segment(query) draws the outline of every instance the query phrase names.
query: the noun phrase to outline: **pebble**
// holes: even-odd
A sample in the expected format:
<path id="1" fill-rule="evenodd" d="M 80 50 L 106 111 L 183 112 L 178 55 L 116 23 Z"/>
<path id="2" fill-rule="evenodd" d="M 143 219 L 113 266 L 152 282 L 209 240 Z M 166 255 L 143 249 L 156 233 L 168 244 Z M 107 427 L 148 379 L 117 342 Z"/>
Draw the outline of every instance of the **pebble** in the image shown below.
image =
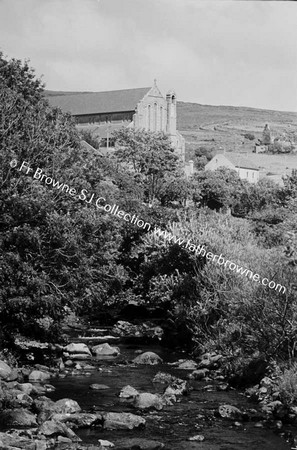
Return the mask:
<path id="1" fill-rule="evenodd" d="M 188 440 L 190 441 L 203 442 L 205 439 L 206 438 L 202 435 L 196 435 L 194 436 L 189 438 Z"/>

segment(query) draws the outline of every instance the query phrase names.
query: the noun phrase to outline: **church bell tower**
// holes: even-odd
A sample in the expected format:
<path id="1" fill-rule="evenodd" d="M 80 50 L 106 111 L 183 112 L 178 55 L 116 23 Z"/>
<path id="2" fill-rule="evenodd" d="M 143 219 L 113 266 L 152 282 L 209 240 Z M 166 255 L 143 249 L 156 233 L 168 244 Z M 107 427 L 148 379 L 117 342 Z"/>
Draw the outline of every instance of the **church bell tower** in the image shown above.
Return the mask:
<path id="1" fill-rule="evenodd" d="M 176 96 L 175 91 L 171 90 L 166 94 L 167 110 L 167 117 L 166 132 L 171 136 L 175 136 L 176 134 L 176 121 L 177 117 L 176 112 Z"/>

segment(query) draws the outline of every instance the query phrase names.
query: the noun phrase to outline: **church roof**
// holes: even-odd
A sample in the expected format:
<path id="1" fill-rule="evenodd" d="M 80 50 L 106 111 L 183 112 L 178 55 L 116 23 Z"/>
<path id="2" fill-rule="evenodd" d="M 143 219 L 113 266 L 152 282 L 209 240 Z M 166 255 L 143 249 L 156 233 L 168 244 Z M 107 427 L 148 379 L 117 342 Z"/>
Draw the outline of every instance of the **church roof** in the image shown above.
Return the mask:
<path id="1" fill-rule="evenodd" d="M 69 112 L 72 116 L 103 113 L 121 112 L 134 111 L 139 101 L 150 91 L 151 87 L 144 87 L 146 88 L 141 88 L 118 90 L 113 91 L 77 93 L 57 93 L 57 95 L 53 92 L 46 96 L 51 106 L 58 107 L 65 112 Z"/>

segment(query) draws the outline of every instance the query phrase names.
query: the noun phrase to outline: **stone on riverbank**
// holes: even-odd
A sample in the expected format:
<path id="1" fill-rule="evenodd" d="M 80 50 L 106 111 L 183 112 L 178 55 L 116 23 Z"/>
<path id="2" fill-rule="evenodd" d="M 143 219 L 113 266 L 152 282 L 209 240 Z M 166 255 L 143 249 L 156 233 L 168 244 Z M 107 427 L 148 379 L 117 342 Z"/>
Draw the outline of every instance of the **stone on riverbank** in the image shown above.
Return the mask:
<path id="1" fill-rule="evenodd" d="M 37 412 L 48 411 L 54 411 L 55 406 L 55 402 L 51 399 L 45 396 L 40 396 L 34 400 L 34 407 Z"/>
<path id="2" fill-rule="evenodd" d="M 190 374 L 189 375 L 189 379 L 200 380 L 201 380 L 206 377 L 206 376 L 209 372 L 209 369 L 205 368 L 203 369 L 199 369 L 195 370 Z"/>
<path id="3" fill-rule="evenodd" d="M 187 394 L 188 390 L 188 386 L 187 381 L 179 379 L 177 379 L 171 383 L 170 384 L 166 389 L 164 393 L 165 397 L 167 394 L 167 396 L 172 395 L 179 396 Z"/>
<path id="4" fill-rule="evenodd" d="M 16 387 L 25 394 L 30 395 L 31 393 L 34 389 L 32 384 L 30 383 L 18 383 Z"/>
<path id="5" fill-rule="evenodd" d="M 70 439 L 74 442 L 80 442 L 81 440 L 73 431 L 64 424 L 60 422 L 51 420 L 44 422 L 40 427 L 38 431 L 39 435 L 42 435 L 48 437 L 64 436 Z"/>
<path id="6" fill-rule="evenodd" d="M 12 370 L 9 365 L 5 362 L 1 360 L 0 361 L 0 379 L 6 380 L 8 379 L 12 372 Z"/>
<path id="7" fill-rule="evenodd" d="M 133 358 L 133 363 L 137 364 L 152 365 L 156 365 L 162 363 L 163 361 L 156 353 L 152 352 L 146 352 L 141 354 L 134 359 Z"/>
<path id="8" fill-rule="evenodd" d="M 119 397 L 123 399 L 132 400 L 136 397 L 139 393 L 136 389 L 129 385 L 126 385 L 120 392 Z"/>
<path id="9" fill-rule="evenodd" d="M 191 437 L 188 439 L 189 441 L 202 442 L 206 439 L 205 438 L 203 435 L 196 435 L 192 437 Z"/>
<path id="10" fill-rule="evenodd" d="M 85 353 L 72 353 L 74 354 L 70 354 L 69 356 L 71 360 L 76 360 L 81 361 L 88 360 L 91 356 L 89 354 Z"/>
<path id="11" fill-rule="evenodd" d="M 157 410 L 159 410 L 163 409 L 164 404 L 161 397 L 159 395 L 150 393 L 141 393 L 136 396 L 134 400 L 133 405 L 135 408 L 142 409 L 148 409 L 153 408 Z"/>
<path id="12" fill-rule="evenodd" d="M 109 343 L 104 343 L 102 344 L 97 345 L 93 347 L 92 348 L 92 352 L 97 356 L 116 356 L 120 354 L 120 351 L 118 347 L 113 347 L 108 344 Z"/>
<path id="13" fill-rule="evenodd" d="M 77 402 L 71 399 L 65 398 L 57 401 L 54 405 L 55 412 L 63 414 L 69 414 L 76 413 L 81 411 L 81 408 Z"/>
<path id="14" fill-rule="evenodd" d="M 89 388 L 93 390 L 105 390 L 110 389 L 110 387 L 106 385 L 102 384 L 91 384 Z"/>
<path id="15" fill-rule="evenodd" d="M 89 413 L 76 413 L 60 414 L 59 413 L 51 415 L 51 420 L 56 421 L 63 423 L 67 422 L 70 426 L 75 426 L 79 428 L 89 427 L 93 425 L 98 422 L 102 422 L 102 417 L 103 416 Z"/>
<path id="16" fill-rule="evenodd" d="M 123 429 L 132 430 L 132 429 L 145 426 L 146 420 L 139 416 L 129 413 L 121 413 L 109 412 L 103 414 L 103 418 L 104 422 L 103 427 L 110 430 L 113 429 Z"/>
<path id="17" fill-rule="evenodd" d="M 102 447 L 102 448 L 106 449 L 104 448 L 112 448 L 116 446 L 111 442 L 106 440 L 99 439 L 98 442 Z"/>
<path id="18" fill-rule="evenodd" d="M 51 376 L 52 375 L 48 372 L 46 372 L 38 370 L 33 370 L 29 375 L 29 381 L 32 382 L 38 382 L 48 380 Z"/>
<path id="19" fill-rule="evenodd" d="M 42 441 L 34 441 L 28 438 L 17 436 L 19 435 L 15 432 L 11 433 L 11 431 L 8 435 L 8 433 L 0 432 L 0 448 L 3 449 L 12 450 L 10 449 L 17 450 L 21 449 L 24 450 L 31 450 L 42 449 L 42 448 L 41 446 L 36 446 Z M 44 446 L 43 449 L 47 448 Z M 44 441 L 45 446 L 46 444 Z"/>
<path id="20" fill-rule="evenodd" d="M 69 344 L 65 347 L 64 348 L 65 351 L 71 354 L 86 354 L 90 356 L 91 356 L 91 352 L 86 344 L 82 343 L 73 343 Z"/>
<path id="21" fill-rule="evenodd" d="M 178 379 L 178 378 L 173 375 L 170 374 L 165 372 L 158 372 L 153 379 L 153 383 L 168 384 L 168 385 Z"/>
<path id="22" fill-rule="evenodd" d="M 37 427 L 36 415 L 23 408 L 18 408 L 16 409 L 8 409 L 0 412 L 0 425 L 7 427 Z"/>
<path id="23" fill-rule="evenodd" d="M 219 408 L 219 415 L 223 418 L 234 420 L 240 420 L 242 417 L 242 413 L 237 407 L 230 405 L 221 405 Z"/>
<path id="24" fill-rule="evenodd" d="M 195 361 L 191 360 L 186 360 L 178 365 L 178 369 L 191 370 L 193 370 L 197 368 L 197 363 Z"/>

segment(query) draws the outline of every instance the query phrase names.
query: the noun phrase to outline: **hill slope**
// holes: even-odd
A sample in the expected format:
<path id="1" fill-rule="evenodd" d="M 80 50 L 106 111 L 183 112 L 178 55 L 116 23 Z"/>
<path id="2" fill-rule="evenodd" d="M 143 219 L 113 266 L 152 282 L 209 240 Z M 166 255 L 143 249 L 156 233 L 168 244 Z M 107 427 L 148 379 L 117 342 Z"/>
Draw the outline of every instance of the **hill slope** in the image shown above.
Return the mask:
<path id="1" fill-rule="evenodd" d="M 273 135 L 286 137 L 290 136 L 297 144 L 297 113 L 258 109 L 245 107 L 217 106 L 203 105 L 192 103 L 178 102 L 177 108 L 178 128 L 186 140 L 186 147 L 187 159 L 192 159 L 195 149 L 201 146 L 217 151 L 222 150 L 238 152 L 252 152 L 256 140 L 260 138 L 265 124 L 269 123 Z M 250 133 L 255 136 L 255 140 L 252 141 L 243 137 L 243 134 Z"/>

